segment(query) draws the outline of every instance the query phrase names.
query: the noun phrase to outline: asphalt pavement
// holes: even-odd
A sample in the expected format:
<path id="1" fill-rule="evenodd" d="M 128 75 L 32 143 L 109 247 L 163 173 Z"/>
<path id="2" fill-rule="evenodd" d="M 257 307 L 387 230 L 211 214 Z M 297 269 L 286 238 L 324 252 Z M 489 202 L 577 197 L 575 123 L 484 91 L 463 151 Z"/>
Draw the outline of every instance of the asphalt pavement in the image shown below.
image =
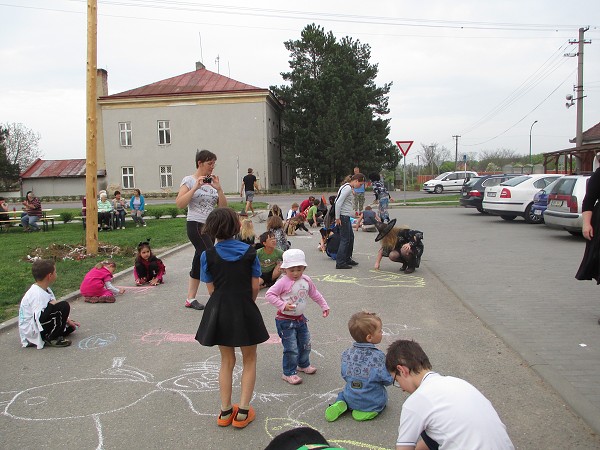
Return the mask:
<path id="1" fill-rule="evenodd" d="M 599 341 L 597 290 L 595 284 L 570 281 L 583 246 L 568 235 L 515 222 L 511 224 L 459 208 L 409 208 L 391 209 L 391 216 L 425 232 L 425 251 L 421 268 L 409 276 L 398 272 L 399 265 L 384 258 L 380 272 L 372 269 L 378 246 L 372 233 L 357 232 L 354 257 L 360 264 L 351 270 L 335 270 L 334 262 L 318 251 L 319 233 L 291 236 L 292 245 L 306 251 L 309 274 L 332 307 L 330 317 L 322 318 L 317 304 L 307 310 L 312 341 L 311 363 L 319 369 L 315 375 L 303 375 L 304 383 L 294 387 L 281 380 L 281 347 L 276 334 L 273 307 L 265 302 L 262 290 L 257 302 L 272 338 L 259 346 L 255 397 L 256 421 L 244 430 L 217 427 L 219 349 L 202 347 L 193 339 L 203 312 L 183 308 L 193 248 L 187 244 L 163 256 L 167 269 L 164 286 L 135 288 L 131 269 L 120 273 L 114 283 L 128 290 L 113 304 L 88 304 L 79 299 L 72 300 L 72 317 L 82 323 L 69 348 L 21 349 L 14 321 L 0 326 L 0 355 L 4 366 L 0 389 L 0 449 L 46 448 L 77 449 L 174 448 L 262 449 L 274 435 L 301 424 L 316 428 L 333 443 L 348 449 L 394 449 L 401 407 L 406 394 L 390 386 L 388 408 L 374 421 L 357 423 L 347 414 L 334 423 L 325 422 L 324 410 L 344 385 L 340 375 L 340 354 L 353 343 L 346 327 L 350 314 L 363 309 L 377 312 L 384 321 L 383 351 L 395 339 L 408 338 L 420 342 L 438 372 L 464 378 L 481 390 L 493 403 L 518 449 L 572 448 L 581 449 L 600 448 L 600 438 L 588 424 L 595 421 L 567 403 L 571 392 L 596 414 L 595 394 L 600 388 L 591 371 L 597 366 Z M 234 375 L 234 400 L 239 398 L 241 354 Z M 585 373 L 585 387 L 569 377 Z M 256 216 L 257 235 L 265 228 Z M 208 299 L 202 284 L 199 301 Z"/>

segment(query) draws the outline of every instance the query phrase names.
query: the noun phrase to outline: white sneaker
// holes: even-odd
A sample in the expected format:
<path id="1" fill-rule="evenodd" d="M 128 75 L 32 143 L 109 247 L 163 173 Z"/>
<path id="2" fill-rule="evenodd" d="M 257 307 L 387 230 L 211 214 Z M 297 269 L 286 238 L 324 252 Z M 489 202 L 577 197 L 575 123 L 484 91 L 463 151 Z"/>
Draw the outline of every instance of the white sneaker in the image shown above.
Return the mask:
<path id="1" fill-rule="evenodd" d="M 126 228 L 123 226 L 120 228 L 123 230 Z"/>
<path id="2" fill-rule="evenodd" d="M 138 224 L 136 224 L 136 227 L 140 227 L 140 225 Z"/>
<path id="3" fill-rule="evenodd" d="M 143 227 L 146 227 L 148 225 L 145 223 L 144 222 Z"/>

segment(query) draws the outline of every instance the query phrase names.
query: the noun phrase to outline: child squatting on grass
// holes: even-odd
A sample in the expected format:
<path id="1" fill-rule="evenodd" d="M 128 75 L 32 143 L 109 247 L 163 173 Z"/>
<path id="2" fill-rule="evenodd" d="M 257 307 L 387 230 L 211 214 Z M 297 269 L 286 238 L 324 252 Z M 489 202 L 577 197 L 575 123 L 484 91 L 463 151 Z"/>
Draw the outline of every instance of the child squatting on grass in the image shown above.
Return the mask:
<path id="1" fill-rule="evenodd" d="M 374 313 L 363 311 L 352 315 L 348 323 L 350 333 L 355 342 L 352 347 L 342 352 L 341 365 L 341 376 L 346 382 L 344 390 L 338 394 L 336 402 L 328 407 L 325 412 L 326 420 L 330 422 L 337 420 L 348 409 L 352 410 L 352 417 L 359 422 L 374 419 L 387 405 L 387 393 L 386 386 L 393 384 L 393 378 L 385 366 L 386 355 L 374 346 L 382 341 L 382 320 Z"/>
<path id="2" fill-rule="evenodd" d="M 70 304 L 65 301 L 57 301 L 50 287 L 58 279 L 54 260 L 35 260 L 32 265 L 32 274 L 35 281 L 22 299 L 19 311 L 19 333 L 22 346 L 27 347 L 36 346 L 38 350 L 43 348 L 44 344 L 54 347 L 66 347 L 71 345 L 71 341 L 64 338 L 79 327 L 79 323 L 69 318 Z"/>
<path id="3" fill-rule="evenodd" d="M 311 349 L 310 335 L 307 325 L 307 319 L 303 314 L 309 298 L 318 303 L 322 310 L 322 317 L 329 317 L 329 306 L 310 278 L 303 274 L 307 266 L 304 251 L 297 249 L 291 249 L 283 252 L 283 262 L 280 267 L 286 272 L 266 293 L 266 300 L 277 307 L 276 324 L 277 330 L 283 345 L 283 380 L 293 385 L 300 384 L 303 380 L 297 375 L 298 371 L 313 375 L 317 369 L 311 365 L 309 360 Z"/>

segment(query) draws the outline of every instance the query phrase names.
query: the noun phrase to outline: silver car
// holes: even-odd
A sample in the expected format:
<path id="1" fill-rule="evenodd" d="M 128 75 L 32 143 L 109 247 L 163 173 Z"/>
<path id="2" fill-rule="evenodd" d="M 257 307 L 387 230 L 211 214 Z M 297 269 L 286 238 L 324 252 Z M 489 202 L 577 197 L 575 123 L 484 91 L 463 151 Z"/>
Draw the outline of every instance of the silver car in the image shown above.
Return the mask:
<path id="1" fill-rule="evenodd" d="M 574 235 L 581 235 L 582 231 L 582 201 L 585 196 L 587 187 L 587 183 L 590 177 L 589 175 L 570 175 L 560 178 L 549 193 L 548 198 L 548 206 L 544 213 L 544 220 L 546 225 L 552 228 L 563 229 Z"/>

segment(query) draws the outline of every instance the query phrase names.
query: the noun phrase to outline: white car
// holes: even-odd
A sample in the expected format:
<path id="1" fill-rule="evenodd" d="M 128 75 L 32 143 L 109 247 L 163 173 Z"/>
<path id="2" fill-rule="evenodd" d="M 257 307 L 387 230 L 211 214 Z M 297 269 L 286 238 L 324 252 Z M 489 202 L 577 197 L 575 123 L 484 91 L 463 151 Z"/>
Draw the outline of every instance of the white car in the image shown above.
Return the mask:
<path id="1" fill-rule="evenodd" d="M 548 206 L 544 214 L 545 224 L 551 228 L 563 229 L 574 235 L 581 235 L 583 222 L 582 217 L 582 201 L 585 196 L 590 175 L 570 175 L 562 178 L 548 193 Z"/>
<path id="2" fill-rule="evenodd" d="M 554 181 L 562 176 L 557 174 L 532 174 L 519 176 L 506 181 L 497 186 L 489 187 L 485 189 L 482 207 L 485 211 L 492 214 L 499 215 L 503 219 L 508 221 L 513 220 L 518 216 L 523 217 L 529 223 L 534 223 L 530 217 L 530 212 L 533 202 L 534 195 Z"/>
<path id="3" fill-rule="evenodd" d="M 423 188 L 424 192 L 440 194 L 445 191 L 454 192 L 460 192 L 465 181 L 466 180 L 479 175 L 475 172 L 469 171 L 458 171 L 454 172 L 445 172 L 439 175 L 435 178 L 424 183 Z"/>

